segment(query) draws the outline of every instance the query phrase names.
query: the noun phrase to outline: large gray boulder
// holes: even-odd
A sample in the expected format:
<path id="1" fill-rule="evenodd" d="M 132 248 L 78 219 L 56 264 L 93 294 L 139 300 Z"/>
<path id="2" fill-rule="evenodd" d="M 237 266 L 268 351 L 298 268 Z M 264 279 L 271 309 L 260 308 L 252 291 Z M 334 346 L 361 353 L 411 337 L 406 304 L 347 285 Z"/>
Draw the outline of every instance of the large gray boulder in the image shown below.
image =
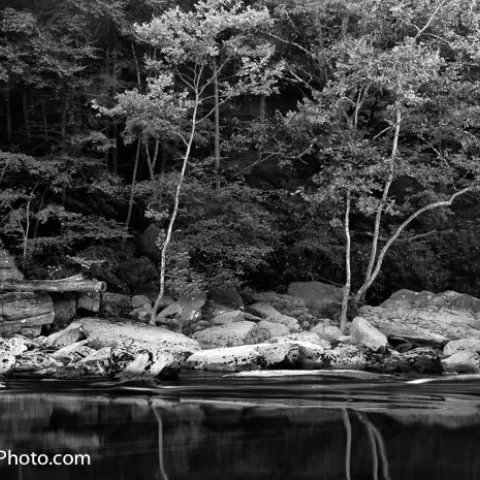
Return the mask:
<path id="1" fill-rule="evenodd" d="M 88 340 L 98 348 L 105 347 L 115 347 L 121 344 L 129 344 L 139 349 L 168 351 L 173 354 L 180 356 L 190 355 L 201 348 L 197 341 L 182 334 L 159 327 L 135 323 L 125 322 L 112 322 L 104 319 L 92 318 L 84 318 L 79 321 L 72 323 L 67 329 L 73 329 L 81 326 Z"/>
<path id="2" fill-rule="evenodd" d="M 442 360 L 441 363 L 446 373 L 480 373 L 480 356 L 476 352 L 468 351 L 461 351 L 454 354 L 448 358 Z"/>
<path id="3" fill-rule="evenodd" d="M 270 292 L 258 292 L 252 294 L 252 300 L 255 302 L 261 302 L 269 304 L 281 313 L 294 317 L 297 313 L 307 309 L 306 308 L 305 302 L 302 298 L 286 294 L 281 294 L 274 292 Z"/>
<path id="4" fill-rule="evenodd" d="M 215 326 L 198 331 L 193 334 L 193 338 L 205 349 L 209 349 L 213 348 L 238 346 L 257 343 L 258 335 L 258 327 L 254 322 L 242 321 L 230 324 Z"/>
<path id="5" fill-rule="evenodd" d="M 357 317 L 353 320 L 350 331 L 351 339 L 353 344 L 363 345 L 373 350 L 385 349 L 388 343 L 388 340 L 386 336 L 376 328 L 371 325 L 368 321 L 361 317 Z"/>
<path id="6" fill-rule="evenodd" d="M 317 345 L 306 342 L 292 342 L 290 343 L 247 345 L 205 350 L 196 353 L 189 357 L 186 363 L 187 368 L 198 370 L 206 370 L 232 372 L 278 368 L 297 368 L 314 369 L 323 367 L 322 356 L 324 352 L 323 348 Z"/>
<path id="7" fill-rule="evenodd" d="M 324 357 L 325 366 L 334 369 L 343 369 L 362 370 L 366 368 L 368 364 L 368 361 L 364 351 L 362 348 L 354 345 L 345 345 L 343 346 L 338 346 L 334 349 L 326 351 Z"/>
<path id="8" fill-rule="evenodd" d="M 416 343 L 444 345 L 451 340 L 470 338 L 480 339 L 480 299 L 450 291 L 438 294 L 434 294 L 430 292 L 414 292 L 407 290 L 402 290 L 392 295 L 389 299 L 378 307 L 364 306 L 359 311 L 359 315 L 364 318 L 383 333 L 388 336 L 402 337 Z"/>
<path id="9" fill-rule="evenodd" d="M 262 356 L 254 345 L 244 345 L 225 348 L 218 348 L 200 351 L 189 357 L 186 363 L 187 368 L 198 370 L 206 370 L 230 372 L 235 372 L 247 370 L 257 370 L 261 368 L 262 360 Z"/>
<path id="10" fill-rule="evenodd" d="M 162 318 L 172 317 L 177 319 L 182 323 L 191 322 L 200 318 L 202 308 L 205 304 L 207 300 L 206 294 L 202 293 L 197 295 L 180 297 L 177 301 L 169 305 L 157 315 L 157 321 L 161 321 Z"/>
<path id="11" fill-rule="evenodd" d="M 282 324 L 266 320 L 262 320 L 257 324 L 259 329 L 259 330 L 263 330 L 267 332 L 265 336 L 269 338 L 274 337 L 279 337 L 288 335 L 290 331 L 288 327 Z"/>
<path id="12" fill-rule="evenodd" d="M 283 314 L 270 305 L 266 303 L 262 302 L 256 302 L 248 307 L 248 311 L 259 317 L 271 322 L 278 323 L 284 325 L 288 328 L 290 332 L 297 332 L 301 330 L 298 320 L 292 317 Z"/>
<path id="13" fill-rule="evenodd" d="M 213 325 L 227 325 L 232 323 L 236 323 L 245 320 L 242 310 L 234 310 L 232 311 L 226 312 L 215 317 L 209 322 Z"/>
<path id="14" fill-rule="evenodd" d="M 443 352 L 446 357 L 450 356 L 456 353 L 461 351 L 480 352 L 480 339 L 462 339 L 458 340 L 454 340 L 445 345 Z"/>
<path id="15" fill-rule="evenodd" d="M 297 297 L 302 298 L 306 306 L 312 314 L 320 318 L 323 317 L 329 317 L 340 308 L 343 294 L 343 288 L 320 282 L 294 282 L 289 285 L 288 294 Z"/>
<path id="16" fill-rule="evenodd" d="M 339 343 L 344 335 L 340 329 L 336 326 L 332 325 L 326 325 L 319 323 L 310 331 L 316 333 L 319 337 L 324 339 L 333 344 Z"/>

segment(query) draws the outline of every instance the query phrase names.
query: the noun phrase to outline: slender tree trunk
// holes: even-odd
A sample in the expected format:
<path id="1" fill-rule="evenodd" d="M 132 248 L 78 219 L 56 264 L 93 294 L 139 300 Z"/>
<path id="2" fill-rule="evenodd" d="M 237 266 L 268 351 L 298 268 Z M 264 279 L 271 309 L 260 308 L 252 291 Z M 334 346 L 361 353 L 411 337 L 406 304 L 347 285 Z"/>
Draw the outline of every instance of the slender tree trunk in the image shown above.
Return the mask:
<path id="1" fill-rule="evenodd" d="M 340 320 L 340 329 L 343 333 L 346 327 L 351 285 L 351 246 L 350 223 L 351 195 L 350 190 L 347 190 L 346 197 L 346 202 L 344 222 L 344 229 L 346 241 L 345 254 L 345 270 L 346 274 L 345 283 L 343 291 L 342 304 Z"/>
<path id="2" fill-rule="evenodd" d="M 25 266 L 25 264 L 27 259 L 28 249 L 28 240 L 30 228 L 30 211 L 31 203 L 33 198 L 33 194 L 31 194 L 27 201 L 26 205 L 25 216 L 25 227 L 23 230 L 23 247 L 22 252 L 23 262 Z"/>
<path id="3" fill-rule="evenodd" d="M 152 159 L 152 169 L 154 173 L 157 162 L 159 153 L 160 141 L 161 140 L 157 139 L 155 141 L 154 149 L 154 153 Z"/>
<path id="4" fill-rule="evenodd" d="M 258 143 L 257 159 L 260 160 L 262 156 L 263 150 L 264 136 L 264 132 L 266 112 L 266 99 L 265 95 L 262 95 L 260 99 L 260 112 L 259 116 L 260 122 L 260 129 L 261 127 Z"/>
<path id="5" fill-rule="evenodd" d="M 154 172 L 152 158 L 150 152 L 148 142 L 149 144 L 149 140 L 150 139 L 146 138 L 143 140 L 146 156 L 146 160 L 149 173 L 150 180 L 153 181 L 154 179 Z"/>
<path id="6" fill-rule="evenodd" d="M 114 117 L 112 128 L 112 132 L 115 144 L 113 149 L 112 156 L 112 169 L 114 174 L 118 174 L 118 124 L 116 119 Z M 113 97 L 115 98 L 117 91 L 117 38 L 114 32 L 115 37 L 113 49 L 113 61 L 112 65 L 113 87 Z"/>
<path id="7" fill-rule="evenodd" d="M 11 98 L 10 85 L 8 81 L 7 84 L 5 91 L 6 111 L 7 136 L 9 143 L 13 142 L 12 141 L 12 128 L 11 107 Z"/>
<path id="8" fill-rule="evenodd" d="M 141 85 L 142 87 L 141 79 L 141 75 L 138 60 L 136 53 L 135 47 L 133 41 L 131 43 L 131 48 L 134 60 L 135 68 L 137 77 L 137 81 L 139 92 L 141 92 Z"/>
<path id="9" fill-rule="evenodd" d="M 133 174 L 132 176 L 131 189 L 129 200 L 127 216 L 125 226 L 126 233 L 128 233 L 133 207 L 135 190 L 137 173 L 138 169 L 139 162 L 141 149 L 141 141 L 139 138 L 137 145 Z M 123 248 L 125 248 L 127 239 L 125 236 L 122 243 Z"/>
<path id="10" fill-rule="evenodd" d="M 26 130 L 27 139 L 31 141 L 31 134 L 29 117 L 28 106 L 28 93 L 26 89 L 26 88 L 23 89 L 22 100 L 23 112 L 25 128 Z"/>
<path id="11" fill-rule="evenodd" d="M 181 170 L 176 190 L 174 202 L 174 207 L 171 215 L 161 253 L 160 274 L 160 284 L 159 293 L 153 307 L 150 322 L 150 324 L 155 325 L 157 312 L 164 296 L 165 288 L 165 277 L 167 257 L 166 256 L 173 231 L 173 227 L 175 223 L 179 208 L 180 198 L 186 170 L 190 156 L 196 130 L 196 125 L 197 111 L 199 103 L 198 95 L 196 98 L 192 115 L 192 128 L 187 142 Z"/>
<path id="12" fill-rule="evenodd" d="M 44 140 L 47 144 L 48 140 L 48 127 L 47 110 L 45 98 L 42 98 L 42 115 L 43 119 L 44 135 Z"/>
<path id="13" fill-rule="evenodd" d="M 216 63 L 215 62 L 213 66 L 214 72 L 213 84 L 214 88 L 214 123 L 215 127 L 214 142 L 214 163 L 215 185 L 215 189 L 219 191 L 220 185 L 220 122 L 219 99 L 218 70 Z"/>
<path id="14" fill-rule="evenodd" d="M 160 173 L 163 177 L 165 175 L 166 171 L 166 153 L 164 148 L 163 147 L 160 151 Z"/>
<path id="15" fill-rule="evenodd" d="M 395 168 L 395 162 L 398 151 L 398 145 L 402 119 L 400 107 L 398 108 L 396 114 L 396 121 L 394 137 L 390 160 L 389 171 L 386 183 L 383 192 L 381 200 L 376 213 L 371 251 L 368 265 L 365 274 L 365 282 L 367 282 L 371 276 L 377 255 L 378 244 L 380 231 L 381 221 L 384 209 L 387 201 L 390 188 L 393 181 Z"/>
<path id="16" fill-rule="evenodd" d="M 33 236 L 34 245 L 36 246 L 37 242 L 38 233 L 39 225 L 40 222 L 38 216 L 37 216 L 34 227 Z M 40 212 L 43 208 L 45 204 L 45 201 L 48 190 L 48 186 L 47 188 L 46 186 L 42 194 L 38 211 Z"/>
<path id="17" fill-rule="evenodd" d="M 61 137 L 62 139 L 62 146 L 65 147 L 66 143 L 66 126 L 67 122 L 68 106 L 68 101 L 66 98 L 64 101 L 64 107 L 62 113 Z"/>

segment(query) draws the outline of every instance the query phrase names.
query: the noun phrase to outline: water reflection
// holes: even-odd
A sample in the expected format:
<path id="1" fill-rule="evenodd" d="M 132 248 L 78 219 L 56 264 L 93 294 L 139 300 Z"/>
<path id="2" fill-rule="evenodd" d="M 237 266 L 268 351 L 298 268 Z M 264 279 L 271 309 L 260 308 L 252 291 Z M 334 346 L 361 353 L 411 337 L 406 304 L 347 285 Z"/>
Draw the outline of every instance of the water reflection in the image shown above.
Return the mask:
<path id="1" fill-rule="evenodd" d="M 218 382 L 202 380 L 148 391 L 121 387 L 99 392 L 98 387 L 79 384 L 32 385 L 14 384 L 0 395 L 0 450 L 20 455 L 43 454 L 50 459 L 59 454 L 89 454 L 91 465 L 61 466 L 7 465 L 6 460 L 0 461 L 0 479 L 31 480 L 51 478 L 61 480 L 90 479 L 221 480 L 320 479 L 330 480 L 479 479 L 480 415 L 477 384 L 407 385 L 398 382 L 382 383 L 332 383 L 286 380 L 257 382 L 234 379 Z"/>

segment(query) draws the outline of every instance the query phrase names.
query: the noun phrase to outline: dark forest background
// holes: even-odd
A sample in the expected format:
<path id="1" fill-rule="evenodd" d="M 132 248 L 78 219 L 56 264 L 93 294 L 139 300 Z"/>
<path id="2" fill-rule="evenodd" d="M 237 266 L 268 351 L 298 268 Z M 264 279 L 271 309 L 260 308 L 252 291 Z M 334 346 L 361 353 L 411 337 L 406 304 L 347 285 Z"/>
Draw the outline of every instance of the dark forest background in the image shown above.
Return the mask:
<path id="1" fill-rule="evenodd" d="M 379 249 L 410 214 L 465 187 L 473 187 L 447 208 L 431 209 L 413 220 L 388 251 L 379 274 L 367 293 L 367 301 L 377 303 L 398 289 L 441 291 L 452 290 L 479 296 L 479 206 L 476 188 L 478 153 L 480 74 L 478 4 L 467 1 L 340 1 L 285 0 L 276 2 L 217 2 L 217 7 L 266 9 L 270 21 L 242 30 L 234 26 L 223 29 L 213 39 L 221 48 L 227 40 L 242 34 L 252 50 L 268 44 L 273 50 L 267 66 L 274 79 L 267 90 L 233 94 L 218 106 L 219 126 L 216 130 L 214 93 L 210 86 L 201 105 L 202 113 L 214 112 L 200 126 L 193 145 L 167 265 L 167 290 L 174 296 L 213 286 L 233 286 L 284 291 L 291 281 L 316 280 L 342 286 L 345 281 L 345 199 L 352 200 L 350 216 L 352 284 L 355 290 L 363 284 L 374 235 L 375 215 L 382 204 L 382 222 L 378 233 Z M 195 2 L 159 0 L 1 0 L 0 8 L 0 243 L 14 253 L 28 278 L 57 278 L 83 270 L 108 282 L 110 291 L 142 294 L 157 285 L 158 241 L 168 222 L 184 147 L 170 128 L 155 123 L 156 102 L 149 80 L 159 73 L 146 59 L 158 61 L 175 73 L 174 91 L 184 90 L 181 73 L 189 73 L 196 59 L 172 65 L 159 46 L 140 35 L 136 26 L 177 8 L 195 12 Z M 381 203 L 395 139 L 395 112 L 404 112 L 398 138 L 398 162 L 385 203 Z M 220 81 L 237 89 L 238 60 L 227 60 Z M 134 91 L 129 109 L 118 95 Z"/>

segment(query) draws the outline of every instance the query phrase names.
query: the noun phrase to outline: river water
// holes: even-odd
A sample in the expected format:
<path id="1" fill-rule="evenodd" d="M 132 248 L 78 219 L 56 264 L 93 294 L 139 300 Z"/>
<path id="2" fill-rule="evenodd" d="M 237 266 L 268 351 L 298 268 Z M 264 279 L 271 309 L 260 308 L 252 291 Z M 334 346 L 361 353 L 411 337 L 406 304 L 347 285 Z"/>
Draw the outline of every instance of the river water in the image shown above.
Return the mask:
<path id="1" fill-rule="evenodd" d="M 10 379 L 0 394 L 0 479 L 68 479 L 241 480 L 307 479 L 324 480 L 430 480 L 480 479 L 480 376 L 438 378 L 432 381 L 412 380 L 346 372 L 301 375 L 297 371 L 296 375 L 261 377 L 245 375 L 233 376 L 191 374 L 182 376 L 180 381 L 164 383 L 159 387 L 94 380 L 70 381 L 35 381 L 24 379 Z"/>

